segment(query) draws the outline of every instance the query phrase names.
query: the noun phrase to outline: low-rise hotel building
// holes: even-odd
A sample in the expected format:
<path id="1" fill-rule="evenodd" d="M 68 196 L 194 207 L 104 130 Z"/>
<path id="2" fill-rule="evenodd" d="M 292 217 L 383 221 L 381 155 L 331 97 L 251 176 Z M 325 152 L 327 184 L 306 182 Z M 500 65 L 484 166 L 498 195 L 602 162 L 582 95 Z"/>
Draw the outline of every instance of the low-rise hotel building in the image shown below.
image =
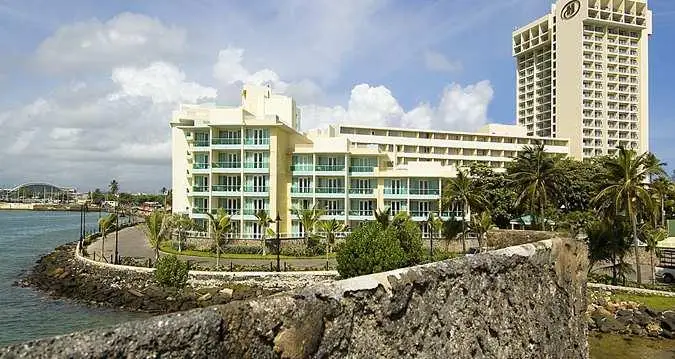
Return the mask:
<path id="1" fill-rule="evenodd" d="M 271 218 L 281 217 L 280 232 L 293 235 L 302 234 L 301 224 L 290 212 L 290 208 L 318 206 L 326 211 L 322 219 L 337 219 L 353 227 L 363 220 L 373 220 L 373 210 L 390 208 L 393 215 L 401 211 L 408 212 L 415 221 L 425 221 L 431 211 L 445 218 L 463 216 L 460 205 L 449 209 L 441 208 L 443 181 L 456 175 L 457 169 L 480 161 L 499 172 L 525 146 L 538 141 L 545 143 L 547 151 L 565 155 L 569 153 L 567 139 L 527 137 L 525 127 L 491 124 L 474 133 L 346 125 L 339 124 L 302 133 L 298 130 L 299 112 L 292 98 L 271 93 L 270 88 L 246 85 L 242 93 L 242 102 L 240 107 L 219 107 L 200 105 L 184 105 L 174 113 L 171 123 L 172 137 L 173 213 L 187 213 L 202 226 L 206 226 L 207 214 L 223 207 L 232 217 L 236 233 L 242 238 L 260 238 L 261 232 L 255 214 L 262 210 L 267 211 Z"/>

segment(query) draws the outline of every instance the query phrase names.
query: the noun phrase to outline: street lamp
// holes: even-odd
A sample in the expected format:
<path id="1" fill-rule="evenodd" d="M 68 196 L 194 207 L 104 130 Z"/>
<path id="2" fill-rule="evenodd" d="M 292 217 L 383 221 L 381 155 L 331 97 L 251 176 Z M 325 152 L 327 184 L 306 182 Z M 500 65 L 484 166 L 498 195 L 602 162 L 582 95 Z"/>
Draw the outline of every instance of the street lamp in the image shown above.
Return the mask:
<path id="1" fill-rule="evenodd" d="M 119 264 L 118 261 L 118 242 L 119 222 L 119 213 L 117 205 L 115 208 L 116 216 L 116 223 L 115 240 L 114 253 L 114 257 L 113 264 Z"/>
<path id="2" fill-rule="evenodd" d="M 281 219 L 277 210 L 277 215 L 275 220 L 276 224 L 276 242 L 277 246 L 276 254 L 277 266 L 276 271 L 280 273 L 280 225 Z"/>

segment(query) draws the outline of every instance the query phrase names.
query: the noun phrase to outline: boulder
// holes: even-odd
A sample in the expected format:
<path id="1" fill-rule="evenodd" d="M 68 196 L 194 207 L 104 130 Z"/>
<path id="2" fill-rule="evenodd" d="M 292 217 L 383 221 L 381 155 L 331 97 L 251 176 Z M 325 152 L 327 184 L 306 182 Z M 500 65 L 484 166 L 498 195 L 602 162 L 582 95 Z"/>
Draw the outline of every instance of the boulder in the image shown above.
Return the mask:
<path id="1" fill-rule="evenodd" d="M 656 337 L 660 336 L 663 330 L 662 330 L 661 326 L 657 323 L 650 323 L 646 326 L 646 330 L 649 336 Z"/>
<path id="2" fill-rule="evenodd" d="M 206 293 L 198 298 L 198 301 L 206 301 L 211 299 L 212 298 L 212 294 L 210 293 Z"/>
<path id="3" fill-rule="evenodd" d="M 616 332 L 620 332 L 626 330 L 626 325 L 621 324 L 621 323 L 612 317 L 603 317 L 596 319 L 596 324 L 600 332 L 605 333 Z"/>
<path id="4" fill-rule="evenodd" d="M 674 339 L 675 337 L 674 333 L 672 331 L 664 329 L 661 334 L 664 338 L 670 339 Z"/>
<path id="5" fill-rule="evenodd" d="M 227 298 L 231 298 L 233 295 L 233 289 L 229 288 L 224 288 L 219 291 L 219 292 L 221 295 Z"/>
<path id="6" fill-rule="evenodd" d="M 643 327 L 650 323 L 654 321 L 654 319 L 649 315 L 644 312 L 638 310 L 634 312 L 633 317 L 633 321 L 634 323 Z"/>
<path id="7" fill-rule="evenodd" d="M 128 289 L 128 292 L 133 295 L 137 297 L 144 297 L 144 294 L 134 289 Z"/>
<path id="8" fill-rule="evenodd" d="M 669 315 L 670 316 L 663 315 L 661 318 L 660 323 L 661 327 L 666 330 L 671 331 L 675 331 L 675 316 Z"/>
<path id="9" fill-rule="evenodd" d="M 647 335 L 647 331 L 641 326 L 637 324 L 630 324 L 629 327 L 631 334 L 641 336 L 645 336 Z"/>
<path id="10" fill-rule="evenodd" d="M 613 314 L 606 309 L 602 307 L 598 307 L 595 312 L 592 313 L 592 317 L 595 318 L 601 317 L 599 318 L 608 317 L 613 317 Z"/>
<path id="11" fill-rule="evenodd" d="M 587 316 L 586 320 L 588 328 L 591 330 L 596 329 L 597 327 L 595 320 L 589 316 Z"/>

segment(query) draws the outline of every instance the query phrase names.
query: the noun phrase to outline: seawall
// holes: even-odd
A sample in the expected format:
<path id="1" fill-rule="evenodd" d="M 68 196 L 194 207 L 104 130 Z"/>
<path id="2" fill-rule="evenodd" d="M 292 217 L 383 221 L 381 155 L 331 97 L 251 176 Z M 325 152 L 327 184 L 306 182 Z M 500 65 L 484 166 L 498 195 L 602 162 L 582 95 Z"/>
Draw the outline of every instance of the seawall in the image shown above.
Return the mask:
<path id="1" fill-rule="evenodd" d="M 14 358 L 65 357 L 73 358 L 138 357 L 269 358 L 588 358 L 587 329 L 585 319 L 587 254 L 583 243 L 564 239 L 552 239 L 456 259 L 312 286 L 275 295 L 157 317 L 112 328 L 94 330 L 20 344 L 0 349 L 0 357 Z"/>

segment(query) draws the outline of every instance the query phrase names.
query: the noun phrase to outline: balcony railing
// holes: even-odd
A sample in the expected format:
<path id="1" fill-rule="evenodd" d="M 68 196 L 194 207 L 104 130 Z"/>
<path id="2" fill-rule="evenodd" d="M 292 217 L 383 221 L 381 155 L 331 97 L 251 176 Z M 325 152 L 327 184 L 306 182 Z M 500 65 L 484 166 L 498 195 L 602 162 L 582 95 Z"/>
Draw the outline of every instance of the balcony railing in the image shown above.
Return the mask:
<path id="1" fill-rule="evenodd" d="M 208 192 L 208 186 L 193 186 L 193 192 Z"/>
<path id="2" fill-rule="evenodd" d="M 374 172 L 374 166 L 350 166 L 349 171 L 352 172 L 361 173 L 365 173 Z"/>
<path id="3" fill-rule="evenodd" d="M 261 162 L 249 162 L 245 161 L 244 164 L 244 168 L 249 169 L 269 169 L 269 163 L 267 162 L 259 163 Z"/>
<path id="4" fill-rule="evenodd" d="M 240 145 L 241 143 L 241 138 L 213 138 L 212 140 L 212 144 L 215 145 Z"/>
<path id="5" fill-rule="evenodd" d="M 258 209 L 250 208 L 246 208 L 244 209 L 243 210 L 243 214 L 246 215 L 255 215 L 259 213 L 261 211 L 269 211 L 266 209 Z"/>
<path id="6" fill-rule="evenodd" d="M 411 211 L 411 216 L 414 217 L 428 217 L 430 212 L 431 211 Z"/>
<path id="7" fill-rule="evenodd" d="M 193 208 L 192 211 L 193 214 L 206 214 L 208 211 L 208 209 L 204 208 Z"/>
<path id="8" fill-rule="evenodd" d="M 295 165 L 291 165 L 291 170 L 292 172 L 296 171 L 301 172 L 312 172 L 314 166 L 310 164 L 293 164 Z"/>
<path id="9" fill-rule="evenodd" d="M 213 191 L 222 192 L 240 192 L 241 190 L 241 186 L 237 185 L 213 185 L 212 188 Z"/>
<path id="10" fill-rule="evenodd" d="M 374 190 L 373 188 L 350 188 L 349 191 L 350 194 L 373 194 Z"/>
<path id="11" fill-rule="evenodd" d="M 269 145 L 270 141 L 270 139 L 268 138 L 245 138 L 244 140 L 244 144 L 247 145 Z"/>
<path id="12" fill-rule="evenodd" d="M 407 188 L 384 188 L 384 194 L 395 195 L 407 195 L 409 192 Z"/>
<path id="13" fill-rule="evenodd" d="M 210 145 L 208 140 L 195 140 L 194 145 L 196 147 L 208 147 Z"/>
<path id="14" fill-rule="evenodd" d="M 213 163 L 212 164 L 213 168 L 241 168 L 241 162 L 215 162 Z"/>
<path id="15" fill-rule="evenodd" d="M 349 213 L 350 216 L 372 216 L 374 215 L 372 210 L 350 210 Z"/>
<path id="16" fill-rule="evenodd" d="M 266 186 L 245 186 L 244 188 L 244 192 L 250 192 L 261 193 L 268 192 L 268 187 Z"/>
<path id="17" fill-rule="evenodd" d="M 339 194 L 344 194 L 345 192 L 345 188 L 343 187 L 317 187 L 316 189 L 316 193 L 320 193 L 327 194 L 325 193 L 332 194 L 332 193 Z"/>
<path id="18" fill-rule="evenodd" d="M 410 194 L 417 195 L 437 195 L 439 194 L 439 190 L 437 189 L 429 189 L 415 188 L 411 188 L 410 190 Z"/>
<path id="19" fill-rule="evenodd" d="M 226 214 L 230 216 L 237 215 L 238 215 L 240 211 L 237 209 L 227 208 L 223 208 Z M 211 212 L 211 214 L 216 215 L 218 211 L 218 209 L 212 209 Z"/>
<path id="20" fill-rule="evenodd" d="M 315 166 L 316 171 L 323 171 L 325 172 L 330 171 L 335 172 L 339 171 L 343 171 L 345 170 L 345 166 L 344 164 L 338 165 L 322 165 L 320 164 Z"/>
<path id="21" fill-rule="evenodd" d="M 325 210 L 324 215 L 333 216 L 344 216 L 345 214 L 345 210 L 343 209 L 334 209 L 330 210 Z"/>
<path id="22" fill-rule="evenodd" d="M 193 169 L 207 169 L 209 168 L 209 164 L 207 163 L 194 163 L 193 165 Z"/>
<path id="23" fill-rule="evenodd" d="M 309 187 L 292 187 L 291 189 L 291 193 L 311 193 L 313 192 L 313 188 Z"/>

